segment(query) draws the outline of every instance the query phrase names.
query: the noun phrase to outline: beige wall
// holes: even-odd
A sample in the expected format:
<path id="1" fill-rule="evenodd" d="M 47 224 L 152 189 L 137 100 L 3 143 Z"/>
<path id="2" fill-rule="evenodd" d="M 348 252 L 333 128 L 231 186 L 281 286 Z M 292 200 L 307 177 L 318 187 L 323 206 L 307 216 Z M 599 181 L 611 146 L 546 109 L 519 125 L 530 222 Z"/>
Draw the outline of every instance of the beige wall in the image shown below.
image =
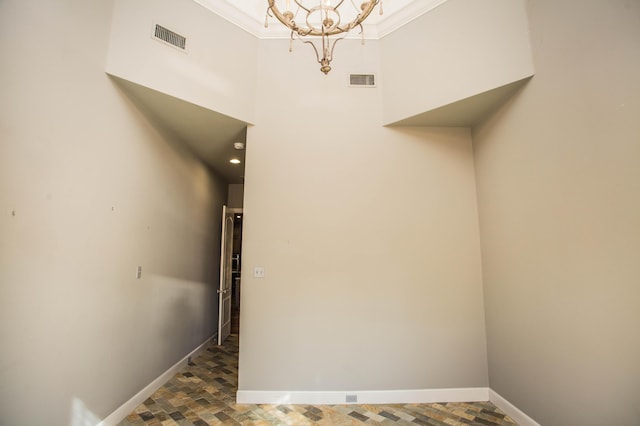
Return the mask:
<path id="1" fill-rule="evenodd" d="M 381 79 L 384 98 L 384 123 L 392 123 L 531 76 L 534 72 L 530 51 L 525 0 L 450 0 L 383 38 L 381 42 L 382 72 Z"/>
<path id="2" fill-rule="evenodd" d="M 191 0 L 115 0 L 108 58 L 106 69 L 108 73 L 226 115 L 248 122 L 253 122 L 255 87 L 254 73 L 256 60 L 257 39 L 234 25 Z M 187 37 L 187 53 L 155 40 L 151 34 L 156 23 Z"/>
<path id="3" fill-rule="evenodd" d="M 228 184 L 227 206 L 233 208 L 242 208 L 243 206 L 244 188 L 244 184 Z"/>
<path id="4" fill-rule="evenodd" d="M 639 293 L 640 189 L 638 127 L 640 12 L 637 1 L 528 2 L 536 76 L 514 99 L 472 132 L 457 128 L 383 128 L 379 124 L 452 101 L 437 81 L 456 81 L 470 93 L 496 87 L 528 67 L 521 2 L 490 0 L 458 25 L 441 28 L 453 37 L 426 37 L 440 42 L 444 62 L 414 61 L 406 67 L 407 43 L 395 50 L 393 34 L 362 48 L 356 40 L 339 42 L 331 74 L 322 76 L 308 46 L 296 43 L 290 55 L 287 41 L 253 41 L 235 27 L 246 67 L 234 67 L 237 49 L 216 58 L 195 47 L 198 61 L 212 65 L 213 74 L 180 59 L 162 63 L 160 56 L 122 57 L 110 64 L 133 81 L 158 81 L 154 88 L 251 122 L 248 132 L 240 386 L 241 390 L 378 390 L 489 386 L 544 425 L 633 424 L 638 417 L 637 396 L 640 392 Z M 90 423 L 105 416 L 215 331 L 215 293 L 219 208 L 227 191 L 202 165 L 151 124 L 104 74 L 114 2 L 60 1 L 37 4 L 8 0 L 0 2 L 0 100 L 0 424 L 69 424 L 72 416 Z M 137 42 L 158 47 L 147 32 L 155 17 L 174 20 L 177 31 L 194 32 L 197 25 L 190 20 L 197 4 L 164 2 L 126 2 L 127 7 L 159 7 L 151 16 L 116 9 L 115 38 L 135 34 Z M 496 34 L 473 27 L 479 16 L 518 35 L 511 39 L 498 38 L 481 46 L 522 53 L 503 74 L 479 73 L 478 64 L 495 63 L 472 55 L 451 56 L 459 28 L 475 28 L 479 42 Z M 347 72 L 376 72 L 381 85 L 376 89 L 347 89 Z M 220 18 L 196 14 L 207 35 L 229 30 Z M 478 7 L 477 3 L 452 0 L 432 13 Z M 461 72 L 471 70 L 488 79 L 470 85 Z M 425 16 L 406 29 L 409 36 L 433 18 Z M 265 267 L 265 279 L 251 279 L 253 266 Z M 516 14 L 503 16 L 490 6 L 501 5 Z M 484 302 L 486 306 L 489 373 L 487 366 Z M 143 279 L 135 280 L 136 266 L 143 265 Z M 396 85 L 414 79 L 428 84 Z M 483 250 L 481 267 L 478 207 Z M 435 64 L 440 74 L 424 75 Z"/>
<path id="5" fill-rule="evenodd" d="M 639 401 L 640 389 L 640 132 L 640 4 L 636 1 L 528 1 L 536 75 L 518 95 L 473 132 L 476 163 L 486 307 L 490 386 L 544 426 L 599 425 L 637 425 L 640 417 Z"/>
<path id="6" fill-rule="evenodd" d="M 346 40 L 336 46 L 333 69 L 327 77 L 320 72 L 311 48 L 298 42 L 289 54 L 287 41 L 264 41 L 260 42 L 256 125 L 248 129 L 244 218 L 242 307 L 239 381 L 241 390 L 388 390 L 487 386 L 487 377 L 479 243 L 472 150 L 468 129 L 389 129 L 381 126 L 381 90 L 347 87 L 347 72 L 379 72 L 378 43 Z M 252 278 L 253 266 L 265 267 L 265 279 Z"/>
<path id="7" fill-rule="evenodd" d="M 199 162 L 151 126 L 104 72 L 113 1 L 53 1 L 36 3 L 8 0 L 0 2 L 0 94 L 0 352 L 0 425 L 62 425 L 95 424 L 214 333 L 217 319 L 215 286 L 217 273 L 215 258 L 219 249 L 219 208 L 226 195 L 226 187 L 217 182 Z M 143 266 L 142 279 L 135 280 L 136 266 Z"/>

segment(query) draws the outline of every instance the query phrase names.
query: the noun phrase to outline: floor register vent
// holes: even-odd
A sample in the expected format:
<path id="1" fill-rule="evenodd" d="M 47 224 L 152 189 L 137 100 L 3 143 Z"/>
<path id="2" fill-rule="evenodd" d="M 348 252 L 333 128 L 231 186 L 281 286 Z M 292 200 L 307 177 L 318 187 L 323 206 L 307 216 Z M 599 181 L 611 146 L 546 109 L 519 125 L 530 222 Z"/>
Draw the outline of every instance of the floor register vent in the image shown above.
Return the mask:
<path id="1" fill-rule="evenodd" d="M 376 87 L 375 75 L 373 74 L 349 74 L 349 87 Z"/>
<path id="2" fill-rule="evenodd" d="M 171 45 L 177 48 L 182 50 L 186 50 L 186 37 L 183 36 L 160 25 L 156 24 L 154 30 L 154 38 Z"/>

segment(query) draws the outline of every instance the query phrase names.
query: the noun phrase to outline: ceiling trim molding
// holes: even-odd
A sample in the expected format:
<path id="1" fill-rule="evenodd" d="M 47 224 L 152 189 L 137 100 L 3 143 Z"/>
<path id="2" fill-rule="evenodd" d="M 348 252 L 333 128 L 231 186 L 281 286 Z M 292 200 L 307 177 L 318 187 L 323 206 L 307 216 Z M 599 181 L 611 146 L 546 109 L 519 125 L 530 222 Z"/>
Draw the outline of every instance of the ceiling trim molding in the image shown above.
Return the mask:
<path id="1" fill-rule="evenodd" d="M 379 39 L 395 31 L 426 13 L 436 8 L 446 2 L 448 0 L 418 0 L 413 2 L 412 2 L 403 8 L 390 15 L 377 24 L 377 32 L 376 30 Z"/>
<path id="2" fill-rule="evenodd" d="M 269 27 L 265 28 L 264 23 L 253 17 L 224 0 L 192 0 L 200 5 L 247 32 L 260 39 L 290 39 L 290 30 L 279 24 L 275 18 L 268 18 Z M 367 39 L 374 40 L 379 39 L 393 32 L 424 14 L 434 9 L 448 0 L 416 0 L 399 10 L 381 19 L 379 23 L 364 25 L 364 35 L 357 31 L 352 31 L 346 38 L 353 39 Z M 266 14 L 266 1 L 265 3 L 265 16 Z"/>
<path id="3" fill-rule="evenodd" d="M 262 25 L 254 18 L 227 2 L 222 0 L 193 0 L 200 5 L 218 15 L 229 22 L 239 27 L 249 33 L 259 38 L 263 38 L 261 28 L 264 29 L 263 24 Z"/>

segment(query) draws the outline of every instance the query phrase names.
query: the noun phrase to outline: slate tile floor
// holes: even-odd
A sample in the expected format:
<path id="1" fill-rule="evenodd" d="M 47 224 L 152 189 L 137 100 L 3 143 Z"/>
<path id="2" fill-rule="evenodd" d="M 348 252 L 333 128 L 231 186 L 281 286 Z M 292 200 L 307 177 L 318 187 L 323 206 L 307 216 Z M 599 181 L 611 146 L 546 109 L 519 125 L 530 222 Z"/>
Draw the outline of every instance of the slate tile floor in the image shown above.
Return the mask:
<path id="1" fill-rule="evenodd" d="M 222 347 L 213 343 L 189 365 L 158 390 L 123 421 L 119 426 L 142 425 L 176 425 L 183 426 L 230 425 L 358 425 L 362 423 L 388 425 L 481 425 L 517 425 L 489 402 L 425 404 L 357 405 L 235 405 L 235 394 L 237 389 L 238 335 L 231 335 Z"/>

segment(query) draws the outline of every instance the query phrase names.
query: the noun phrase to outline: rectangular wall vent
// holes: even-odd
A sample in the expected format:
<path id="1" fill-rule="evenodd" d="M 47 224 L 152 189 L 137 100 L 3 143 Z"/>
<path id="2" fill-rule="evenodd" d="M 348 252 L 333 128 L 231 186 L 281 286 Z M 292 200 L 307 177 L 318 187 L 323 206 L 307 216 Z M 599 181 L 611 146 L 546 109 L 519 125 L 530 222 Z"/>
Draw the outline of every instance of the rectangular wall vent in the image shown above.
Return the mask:
<path id="1" fill-rule="evenodd" d="M 346 403 L 357 403 L 357 395 L 355 394 L 347 394 L 345 400 Z"/>
<path id="2" fill-rule="evenodd" d="M 178 48 L 182 50 L 186 50 L 186 37 L 172 31 L 160 25 L 156 24 L 154 31 L 154 36 L 155 38 Z"/>
<path id="3" fill-rule="evenodd" d="M 375 75 L 373 74 L 349 74 L 349 87 L 376 87 Z"/>

